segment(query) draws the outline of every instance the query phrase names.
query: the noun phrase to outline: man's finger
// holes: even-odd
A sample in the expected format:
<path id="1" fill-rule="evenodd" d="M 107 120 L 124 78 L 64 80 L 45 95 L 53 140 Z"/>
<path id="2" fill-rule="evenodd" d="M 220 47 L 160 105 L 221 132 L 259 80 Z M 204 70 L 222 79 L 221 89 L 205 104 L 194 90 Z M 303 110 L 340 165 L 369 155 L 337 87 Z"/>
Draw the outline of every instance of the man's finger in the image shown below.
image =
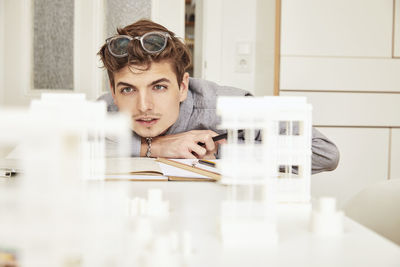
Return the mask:
<path id="1" fill-rule="evenodd" d="M 215 144 L 211 136 L 210 135 L 206 135 L 205 139 L 204 140 L 205 146 L 207 150 L 207 151 L 211 151 L 215 149 Z"/>
<path id="2" fill-rule="evenodd" d="M 195 144 L 191 147 L 190 146 L 191 151 L 195 153 L 200 157 L 204 156 L 207 152 L 207 150 L 203 147 L 199 145 Z"/>
<path id="3" fill-rule="evenodd" d="M 188 159 L 197 159 L 197 157 L 193 154 L 189 152 L 185 153 L 183 156 L 183 158 Z"/>

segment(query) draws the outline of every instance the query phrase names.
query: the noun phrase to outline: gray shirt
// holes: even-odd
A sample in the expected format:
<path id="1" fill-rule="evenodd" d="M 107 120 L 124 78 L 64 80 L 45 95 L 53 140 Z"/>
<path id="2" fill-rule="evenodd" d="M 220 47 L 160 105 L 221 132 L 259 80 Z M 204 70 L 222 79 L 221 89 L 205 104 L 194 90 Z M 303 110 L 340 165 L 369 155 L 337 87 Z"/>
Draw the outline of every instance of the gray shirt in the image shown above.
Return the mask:
<path id="1" fill-rule="evenodd" d="M 237 88 L 217 85 L 216 83 L 200 79 L 190 78 L 187 99 L 181 103 L 179 116 L 176 122 L 167 130 L 166 134 L 175 134 L 192 130 L 212 130 L 218 133 L 225 132 L 217 128 L 220 122 L 216 112 L 216 102 L 217 96 L 252 96 L 249 92 Z M 326 137 L 313 127 L 312 132 L 312 173 L 316 173 L 320 172 L 333 170 L 337 167 L 339 160 L 339 152 L 336 146 Z M 132 145 L 131 152 L 132 156 L 140 156 L 141 142 L 141 137 L 133 132 L 132 139 Z M 104 100 L 107 104 L 107 112 L 117 112 L 118 108 L 114 103 L 110 92 L 100 97 L 99 100 Z M 259 134 L 256 139 L 260 139 Z"/>

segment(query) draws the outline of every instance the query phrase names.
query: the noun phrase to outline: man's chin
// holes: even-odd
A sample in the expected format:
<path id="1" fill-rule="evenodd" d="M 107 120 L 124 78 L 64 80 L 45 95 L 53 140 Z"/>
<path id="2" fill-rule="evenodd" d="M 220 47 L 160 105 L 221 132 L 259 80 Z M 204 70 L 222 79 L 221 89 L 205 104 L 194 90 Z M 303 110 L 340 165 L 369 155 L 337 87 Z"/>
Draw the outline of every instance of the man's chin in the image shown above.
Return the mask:
<path id="1" fill-rule="evenodd" d="M 142 137 L 155 137 L 160 135 L 162 131 L 160 131 L 156 129 L 150 129 L 148 128 L 142 129 L 142 127 L 134 127 L 133 131 L 138 135 Z"/>

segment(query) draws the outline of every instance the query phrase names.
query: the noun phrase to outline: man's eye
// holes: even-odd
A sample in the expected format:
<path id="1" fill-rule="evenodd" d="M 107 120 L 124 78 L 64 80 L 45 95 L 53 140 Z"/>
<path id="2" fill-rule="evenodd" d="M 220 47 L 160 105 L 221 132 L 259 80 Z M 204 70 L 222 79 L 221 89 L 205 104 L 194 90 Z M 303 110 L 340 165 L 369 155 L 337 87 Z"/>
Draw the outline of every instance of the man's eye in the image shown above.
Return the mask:
<path id="1" fill-rule="evenodd" d="M 167 87 L 163 85 L 156 85 L 155 84 L 154 89 L 159 90 L 163 90 L 167 89 Z"/>
<path id="2" fill-rule="evenodd" d="M 121 91 L 122 94 L 126 94 L 130 93 L 134 91 L 132 87 L 124 87 L 126 88 L 122 88 Z"/>

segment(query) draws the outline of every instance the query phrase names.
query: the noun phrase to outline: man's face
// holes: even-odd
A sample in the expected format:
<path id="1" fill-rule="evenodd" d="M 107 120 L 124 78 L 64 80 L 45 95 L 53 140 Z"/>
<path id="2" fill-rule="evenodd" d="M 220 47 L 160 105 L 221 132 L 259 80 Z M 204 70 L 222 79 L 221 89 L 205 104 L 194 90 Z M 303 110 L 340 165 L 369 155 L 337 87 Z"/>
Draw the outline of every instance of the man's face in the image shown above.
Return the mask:
<path id="1" fill-rule="evenodd" d="M 149 70 L 143 71 L 127 66 L 114 74 L 114 78 L 115 94 L 112 89 L 114 101 L 120 111 L 127 112 L 132 118 L 132 128 L 139 136 L 146 137 L 155 137 L 165 132 L 169 127 L 175 123 L 178 117 L 180 103 L 186 99 L 188 87 L 188 75 L 186 72 L 182 83 L 178 86 L 176 74 L 172 71 L 172 65 L 167 61 L 163 61 L 158 63 L 152 63 Z"/>

